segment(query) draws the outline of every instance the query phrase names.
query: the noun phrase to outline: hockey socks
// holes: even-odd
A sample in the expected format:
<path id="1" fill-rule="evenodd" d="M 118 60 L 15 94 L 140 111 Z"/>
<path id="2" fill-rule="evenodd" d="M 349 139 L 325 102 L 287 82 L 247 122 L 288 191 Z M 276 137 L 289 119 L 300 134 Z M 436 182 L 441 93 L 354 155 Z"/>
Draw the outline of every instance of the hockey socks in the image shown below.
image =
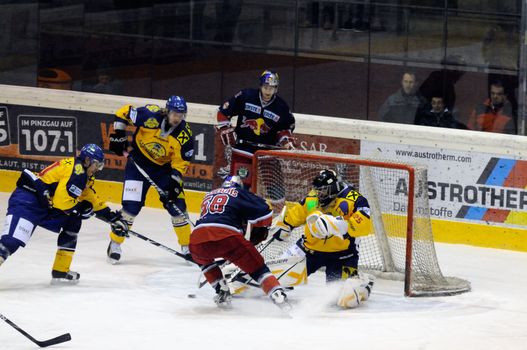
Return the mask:
<path id="1" fill-rule="evenodd" d="M 74 252 L 72 251 L 62 250 L 57 250 L 55 259 L 52 270 L 52 284 L 66 283 L 77 284 L 81 274 L 69 270 L 72 260 Z"/>

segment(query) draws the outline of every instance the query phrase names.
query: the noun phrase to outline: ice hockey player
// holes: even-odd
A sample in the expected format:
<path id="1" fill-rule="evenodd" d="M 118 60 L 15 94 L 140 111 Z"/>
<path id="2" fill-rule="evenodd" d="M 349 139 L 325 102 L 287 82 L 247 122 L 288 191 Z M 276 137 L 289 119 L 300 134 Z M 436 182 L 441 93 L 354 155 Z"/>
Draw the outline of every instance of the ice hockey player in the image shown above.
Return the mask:
<path id="1" fill-rule="evenodd" d="M 102 149 L 94 144 L 87 144 L 81 150 L 79 156 L 63 159 L 45 168 L 37 175 L 26 169 L 21 174 L 17 182 L 17 186 L 9 199 L 6 220 L 0 240 L 0 265 L 20 247 L 25 247 L 37 226 L 58 233 L 57 250 L 52 270 L 52 283 L 77 283 L 81 274 L 70 270 L 70 267 L 77 243 L 77 239 L 83 219 L 87 219 L 93 214 L 111 223 L 112 229 L 116 234 L 125 235 L 128 229 L 126 223 L 122 218 L 120 212 L 111 210 L 105 203 L 98 198 L 93 188 L 96 173 L 104 168 L 104 155 Z"/>
<path id="2" fill-rule="evenodd" d="M 116 112 L 114 127 L 115 132 L 110 135 L 110 150 L 120 156 L 127 155 L 129 159 L 126 166 L 122 202 L 122 213 L 123 217 L 131 227 L 136 217 L 144 205 L 147 192 L 152 182 L 168 195 L 159 197 L 171 217 L 172 224 L 183 253 L 189 255 L 188 246 L 190 231 L 190 226 L 187 220 L 186 205 L 182 176 L 187 172 L 194 150 L 194 139 L 190 126 L 186 121 L 187 107 L 185 99 L 179 96 L 171 96 L 166 103 L 166 109 L 152 104 L 137 108 L 130 105 L 125 105 Z M 111 232 L 109 245 L 107 251 L 108 261 L 113 264 L 117 263 L 120 259 L 122 254 L 121 245 L 124 241 L 124 237 Z M 128 154 L 128 140 L 125 130 L 128 124 L 136 127 L 133 138 L 131 150 Z M 150 180 L 143 175 L 139 168 L 147 174 Z"/>
<path id="3" fill-rule="evenodd" d="M 200 265 L 205 277 L 215 290 L 217 295 L 213 299 L 219 307 L 230 307 L 231 297 L 228 283 L 221 270 L 215 262 L 215 258 L 223 258 L 231 262 L 251 276 L 276 305 L 285 310 L 291 309 L 286 294 L 277 279 L 270 271 L 266 265 L 263 258 L 254 246 L 267 238 L 268 228 L 272 222 L 272 210 L 265 200 L 245 189 L 239 176 L 227 176 L 221 187 L 208 193 L 202 202 L 200 218 L 197 222 L 190 239 L 190 250 L 193 260 Z M 251 227 L 248 239 L 244 238 L 244 225 Z"/>
<path id="4" fill-rule="evenodd" d="M 366 274 L 359 274 L 358 270 L 359 253 L 358 248 L 359 238 L 371 234 L 372 226 L 370 218 L 370 208 L 367 199 L 352 187 L 339 179 L 333 170 L 323 169 L 313 180 L 313 190 L 300 202 L 288 204 L 270 231 L 274 238 L 280 240 L 288 239 L 293 228 L 304 225 L 304 236 L 289 248 L 284 256 L 301 255 L 306 257 L 307 272 L 308 276 L 321 268 L 325 267 L 326 282 L 344 281 L 337 303 L 341 308 L 352 308 L 367 300 L 373 285 L 373 277 Z"/>
<path id="5" fill-rule="evenodd" d="M 221 105 L 217 114 L 217 123 L 216 127 L 224 146 L 232 146 L 232 157 L 230 167 L 230 174 L 240 176 L 246 187 L 250 187 L 252 156 L 258 149 L 266 149 L 265 144 L 272 148 L 279 148 L 288 149 L 293 148 L 293 133 L 295 126 L 295 119 L 286 102 L 277 95 L 279 84 L 279 74 L 270 70 L 265 70 L 261 75 L 259 81 L 259 89 L 243 89 Z M 236 126 L 232 126 L 230 119 L 234 116 L 238 116 Z"/>

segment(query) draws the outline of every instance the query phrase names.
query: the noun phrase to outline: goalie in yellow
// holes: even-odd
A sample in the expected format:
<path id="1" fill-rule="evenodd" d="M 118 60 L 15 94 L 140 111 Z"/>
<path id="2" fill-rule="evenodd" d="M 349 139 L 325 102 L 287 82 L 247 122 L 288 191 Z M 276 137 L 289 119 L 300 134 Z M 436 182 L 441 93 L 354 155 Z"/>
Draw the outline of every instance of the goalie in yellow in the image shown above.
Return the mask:
<path id="1" fill-rule="evenodd" d="M 334 170 L 324 169 L 313 179 L 313 188 L 304 199 L 296 203 L 288 203 L 270 231 L 276 240 L 285 240 L 289 238 L 292 230 L 297 227 L 304 226 L 304 235 L 284 253 L 284 257 L 289 256 L 305 256 L 308 276 L 325 266 L 326 282 L 342 281 L 342 287 L 337 303 L 340 307 L 347 308 L 355 307 L 368 299 L 374 280 L 372 276 L 358 272 L 359 250 L 360 237 L 369 235 L 372 231 L 372 223 L 370 217 L 370 208 L 367 199 L 358 192 L 350 185 L 338 179 L 337 175 Z"/>

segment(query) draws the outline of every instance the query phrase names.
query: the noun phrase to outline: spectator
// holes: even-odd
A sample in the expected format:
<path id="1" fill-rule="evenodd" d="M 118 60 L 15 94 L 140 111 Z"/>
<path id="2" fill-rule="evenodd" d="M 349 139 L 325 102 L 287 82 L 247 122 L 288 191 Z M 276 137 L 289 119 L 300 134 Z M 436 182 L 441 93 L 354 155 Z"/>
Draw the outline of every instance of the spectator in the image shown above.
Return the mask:
<path id="1" fill-rule="evenodd" d="M 96 77 L 86 81 L 82 85 L 82 91 L 98 93 L 104 94 L 119 95 L 123 94 L 123 85 L 121 81 L 114 78 L 110 73 L 110 68 L 103 67 L 98 69 L 97 68 Z"/>
<path id="2" fill-rule="evenodd" d="M 424 105 L 426 101 L 421 95 L 416 92 L 416 78 L 414 73 L 409 72 L 405 72 L 402 77 L 401 83 L 402 87 L 396 92 L 388 97 L 388 99 L 381 105 L 379 112 L 379 119 L 386 122 L 391 122 L 409 124 L 413 124 L 418 110 L 420 110 Z"/>
<path id="3" fill-rule="evenodd" d="M 453 65 L 459 66 L 461 68 L 466 65 L 466 63 L 463 57 L 459 55 L 450 55 L 440 63 L 446 68 L 431 72 L 425 81 L 421 85 L 419 89 L 420 94 L 429 102 L 433 96 L 444 96 L 444 102 L 446 107 L 451 110 L 454 109 L 456 100 L 455 85 L 464 74 L 464 70 L 455 70 L 447 67 Z"/>
<path id="4" fill-rule="evenodd" d="M 419 125 L 441 127 L 463 129 L 467 129 L 467 126 L 460 122 L 458 122 L 450 111 L 445 105 L 444 98 L 440 96 L 432 96 L 430 104 L 426 105 L 423 109 L 419 111 L 414 124 Z"/>
<path id="5" fill-rule="evenodd" d="M 495 82 L 490 85 L 490 98 L 484 101 L 483 103 L 476 106 L 469 119 L 468 126 L 471 130 L 511 134 L 516 134 L 515 118 L 514 118 L 512 105 L 508 100 L 505 94 L 505 90 L 501 82 Z"/>

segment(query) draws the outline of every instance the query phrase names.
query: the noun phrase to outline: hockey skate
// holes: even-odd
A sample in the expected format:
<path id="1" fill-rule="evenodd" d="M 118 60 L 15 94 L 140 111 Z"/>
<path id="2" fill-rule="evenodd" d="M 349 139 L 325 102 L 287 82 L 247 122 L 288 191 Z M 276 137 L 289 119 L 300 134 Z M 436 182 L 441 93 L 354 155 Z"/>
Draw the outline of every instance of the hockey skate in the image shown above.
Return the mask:
<path id="1" fill-rule="evenodd" d="M 10 254 L 6 247 L 2 244 L 0 242 L 0 265 L 8 258 Z"/>
<path id="2" fill-rule="evenodd" d="M 221 279 L 215 286 L 216 294 L 213 299 L 217 306 L 223 309 L 229 309 L 231 308 L 231 304 L 232 296 L 229 288 L 228 283 L 225 279 Z"/>
<path id="3" fill-rule="evenodd" d="M 282 288 L 278 288 L 271 293 L 269 295 L 274 304 L 278 306 L 283 312 L 288 313 L 292 308 L 291 304 L 288 301 L 287 296 Z"/>
<path id="4" fill-rule="evenodd" d="M 108 256 L 107 260 L 110 264 L 114 265 L 115 264 L 120 260 L 122 251 L 121 249 L 121 245 L 119 243 L 112 241 L 111 240 L 107 249 L 107 256 Z"/>
<path id="5" fill-rule="evenodd" d="M 52 285 L 67 284 L 76 284 L 79 282 L 80 274 L 76 272 L 73 271 L 63 272 L 55 270 L 52 270 L 52 278 L 51 283 Z"/>

